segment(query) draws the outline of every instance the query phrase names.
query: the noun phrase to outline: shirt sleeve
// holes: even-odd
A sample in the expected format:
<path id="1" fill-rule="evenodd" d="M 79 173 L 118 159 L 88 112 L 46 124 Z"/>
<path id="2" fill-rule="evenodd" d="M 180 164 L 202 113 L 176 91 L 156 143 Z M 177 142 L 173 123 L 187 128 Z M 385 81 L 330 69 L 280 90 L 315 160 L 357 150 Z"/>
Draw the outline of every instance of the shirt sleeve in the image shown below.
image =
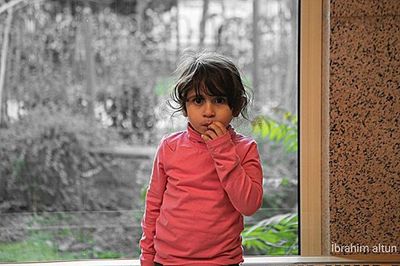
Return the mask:
<path id="1" fill-rule="evenodd" d="M 155 251 L 153 242 L 155 234 L 156 228 L 156 221 L 159 216 L 160 212 L 160 208 L 163 200 L 163 195 L 166 188 L 166 184 L 167 180 L 163 164 L 163 152 L 162 154 L 163 147 L 163 143 L 162 141 L 158 149 L 153 163 L 153 167 L 150 182 L 147 191 L 146 199 L 145 204 L 145 210 L 141 225 L 142 225 L 142 237 L 140 241 L 140 247 L 141 251 L 140 260 L 142 266 L 153 266 L 154 264 Z"/>
<path id="2" fill-rule="evenodd" d="M 213 159 L 217 173 L 222 185 L 234 207 L 242 214 L 248 216 L 253 214 L 261 207 L 263 196 L 263 189 L 262 185 L 263 177 L 261 164 L 257 147 L 255 141 L 250 141 L 243 143 L 246 153 L 241 160 L 238 154 L 234 143 L 231 138 L 231 134 L 227 133 L 226 134 L 216 139 L 207 142 L 208 149 Z"/>

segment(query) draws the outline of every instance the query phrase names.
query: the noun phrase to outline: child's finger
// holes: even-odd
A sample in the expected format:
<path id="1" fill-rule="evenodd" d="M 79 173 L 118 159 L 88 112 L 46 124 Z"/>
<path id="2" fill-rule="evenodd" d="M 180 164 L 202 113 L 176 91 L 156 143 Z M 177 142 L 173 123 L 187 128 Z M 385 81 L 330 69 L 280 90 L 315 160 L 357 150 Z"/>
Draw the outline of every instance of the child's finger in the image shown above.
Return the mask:
<path id="1" fill-rule="evenodd" d="M 210 137 L 204 134 L 201 135 L 201 136 L 206 143 L 208 141 L 211 140 Z"/>
<path id="2" fill-rule="evenodd" d="M 207 135 L 210 139 L 214 139 L 218 137 L 217 133 L 211 129 L 208 130 L 203 134 Z"/>
<path id="3" fill-rule="evenodd" d="M 208 129 L 214 131 L 217 136 L 219 136 L 223 135 L 223 133 L 221 129 L 221 128 L 214 123 L 210 125 L 209 124 Z"/>
<path id="4" fill-rule="evenodd" d="M 212 130 L 216 133 L 217 136 L 221 136 L 224 135 L 226 130 L 225 129 L 220 127 L 221 126 L 216 123 L 218 122 L 215 122 L 211 124 L 207 127 Z M 218 123 L 220 123 L 219 121 Z"/>

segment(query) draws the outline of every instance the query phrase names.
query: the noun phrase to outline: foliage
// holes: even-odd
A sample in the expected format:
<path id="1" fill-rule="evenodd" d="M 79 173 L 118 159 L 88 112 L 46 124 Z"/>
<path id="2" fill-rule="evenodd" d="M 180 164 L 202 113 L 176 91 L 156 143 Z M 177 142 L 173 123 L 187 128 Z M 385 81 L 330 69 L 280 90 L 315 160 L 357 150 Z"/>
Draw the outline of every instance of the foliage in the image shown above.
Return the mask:
<path id="1" fill-rule="evenodd" d="M 149 106 L 157 105 L 155 86 L 156 77 L 161 74 L 170 73 L 171 62 L 175 55 L 165 54 L 165 47 L 168 43 L 172 22 L 164 21 L 164 13 L 149 12 L 151 8 L 168 10 L 173 6 L 172 2 L 159 2 L 157 8 L 154 0 L 150 3 L 143 22 L 146 26 L 146 35 L 138 32 L 137 21 L 114 12 L 125 7 L 116 3 L 113 10 L 100 4 L 100 10 L 91 5 L 92 13 L 78 5 L 70 3 L 65 5 L 59 2 L 44 1 L 39 4 L 27 4 L 15 14 L 9 52 L 10 63 L 6 72 L 8 77 L 7 83 L 9 88 L 6 97 L 18 105 L 18 120 L 23 113 L 30 112 L 38 106 L 49 103 L 66 106 L 72 111 L 86 113 L 91 100 L 95 100 L 96 115 L 102 119 L 102 123 L 120 129 L 122 136 L 147 143 L 151 143 L 156 121 Z M 87 76 L 85 49 L 85 34 L 82 23 L 85 12 L 91 13 L 92 45 L 95 64 L 95 99 L 90 99 L 85 83 Z M 135 6 L 132 1 L 131 7 Z"/>
<path id="2" fill-rule="evenodd" d="M 298 204 L 298 196 L 297 189 L 298 181 L 285 177 L 280 180 L 280 182 L 273 187 L 270 182 L 266 189 L 267 193 L 265 193 L 263 200 L 263 208 L 269 209 L 270 215 L 267 216 L 270 217 L 279 213 L 282 213 L 282 210 L 286 211 L 291 210 Z"/>
<path id="3" fill-rule="evenodd" d="M 32 234 L 27 240 L 19 242 L 9 243 L 0 243 L 0 261 L 5 262 L 28 261 L 54 260 L 59 259 L 72 259 L 72 257 L 68 255 L 64 256 L 60 256 L 57 251 L 55 247 L 49 242 L 50 237 L 49 234 L 42 233 L 40 234 Z"/>
<path id="4" fill-rule="evenodd" d="M 242 232 L 243 244 L 246 249 L 252 249 L 260 254 L 267 255 L 298 255 L 298 214 L 289 213 L 289 214 L 278 215 L 261 221 L 253 226 L 247 228 Z"/>
<path id="5" fill-rule="evenodd" d="M 54 233 L 39 231 L 32 231 L 27 239 L 23 241 L 10 243 L 0 243 L 0 262 L 12 262 L 35 261 L 48 261 L 63 260 L 86 259 L 96 258 L 101 259 L 121 258 L 123 255 L 119 253 L 111 251 L 106 251 L 82 250 L 73 252 L 67 251 L 60 251 L 56 242 L 55 235 Z M 71 233 L 67 231 L 65 234 L 69 235 Z"/>
<path id="6" fill-rule="evenodd" d="M 6 226 L 4 233 L 0 235 L 0 261 L 18 262 L 23 261 L 58 260 L 89 259 L 97 258 L 98 259 L 130 257 L 137 257 L 140 253 L 136 247 L 138 243 L 140 230 L 135 225 L 137 216 L 142 217 L 143 213 L 140 211 L 113 211 L 83 212 L 80 211 L 76 212 L 42 212 L 29 215 L 26 213 L 22 215 L 9 215 L 5 214 L 0 222 L 0 228 Z M 7 230 L 10 224 L 19 229 L 18 232 L 22 235 L 15 237 L 15 230 Z M 132 215 L 136 216 L 133 224 L 132 223 Z M 22 255 L 20 250 L 24 250 Z"/>
<path id="7" fill-rule="evenodd" d="M 284 114 L 282 123 L 271 118 L 259 116 L 253 121 L 253 132 L 257 135 L 261 135 L 261 137 L 266 138 L 273 142 L 277 143 L 281 143 L 284 147 L 286 151 L 290 153 L 297 152 L 298 148 L 298 134 L 297 117 L 288 112 Z"/>
<path id="8" fill-rule="evenodd" d="M 56 210 L 76 210 L 96 207 L 96 201 L 89 196 L 91 179 L 94 174 L 109 166 L 107 160 L 102 159 L 95 155 L 90 153 L 89 149 L 119 139 L 111 131 L 100 128 L 81 115 L 72 113 L 64 109 L 43 107 L 36 109 L 8 128 L 0 130 L 0 171 L 1 177 L 0 181 L 3 185 L 3 190 L 0 197 L 0 209 L 7 210 L 47 211 Z"/>
<path id="9" fill-rule="evenodd" d="M 264 185 L 268 192 L 264 196 L 264 201 L 263 208 L 267 208 L 276 210 L 281 209 L 292 209 L 297 203 L 297 171 L 292 171 L 297 168 L 297 157 L 296 153 L 298 149 L 298 131 L 297 118 L 288 112 L 284 112 L 280 121 L 266 116 L 260 116 L 255 119 L 252 124 L 253 128 L 253 134 L 257 137 L 261 137 L 260 145 L 262 150 L 262 143 L 268 144 L 264 165 L 265 169 L 268 169 L 268 177 L 265 181 Z M 276 169 L 272 166 L 276 164 L 283 165 L 281 171 L 271 172 Z"/>
<path id="10" fill-rule="evenodd" d="M 270 218 L 264 219 L 252 226 L 247 226 L 243 233 L 243 245 L 248 249 L 260 254 L 266 255 L 270 254 L 277 255 L 291 255 L 298 254 L 298 215 L 295 213 L 280 215 L 276 215 Z M 253 129 L 253 133 L 278 145 L 282 145 L 288 154 L 297 152 L 298 148 L 298 134 L 297 117 L 286 111 L 281 122 L 271 118 L 262 116 L 257 117 L 252 123 Z M 268 188 L 269 193 L 264 196 L 264 201 L 268 205 L 268 209 L 274 210 L 275 209 L 279 210 L 283 206 L 289 204 L 297 203 L 297 194 L 291 191 L 297 186 L 297 182 L 292 182 L 290 178 L 282 177 L 279 185 L 275 188 Z"/>

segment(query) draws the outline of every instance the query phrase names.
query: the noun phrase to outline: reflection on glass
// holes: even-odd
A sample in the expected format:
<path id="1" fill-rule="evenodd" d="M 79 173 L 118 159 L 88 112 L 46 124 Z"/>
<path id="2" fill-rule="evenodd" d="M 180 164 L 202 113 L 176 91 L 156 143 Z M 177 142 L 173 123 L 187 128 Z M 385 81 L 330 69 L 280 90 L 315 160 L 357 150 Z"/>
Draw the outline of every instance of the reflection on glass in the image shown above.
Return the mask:
<path id="1" fill-rule="evenodd" d="M 186 121 L 178 116 L 171 117 L 172 111 L 166 103 L 173 80 L 173 71 L 180 56 L 185 49 L 216 51 L 232 58 L 241 70 L 246 83 L 254 92 L 249 121 L 236 120 L 234 126 L 238 131 L 256 138 L 263 162 L 265 195 L 263 208 L 254 215 L 246 218 L 247 229 L 243 234 L 245 255 L 266 255 L 298 254 L 297 189 L 298 184 L 297 155 L 297 33 L 298 2 L 294 0 L 232 0 L 204 0 L 88 1 L 78 0 L 6 1 L 0 2 L 0 44 L 1 48 L 0 81 L 0 262 L 14 261 L 65 260 L 100 258 L 137 258 L 145 191 L 149 178 L 154 150 L 163 135 L 186 127 Z"/>

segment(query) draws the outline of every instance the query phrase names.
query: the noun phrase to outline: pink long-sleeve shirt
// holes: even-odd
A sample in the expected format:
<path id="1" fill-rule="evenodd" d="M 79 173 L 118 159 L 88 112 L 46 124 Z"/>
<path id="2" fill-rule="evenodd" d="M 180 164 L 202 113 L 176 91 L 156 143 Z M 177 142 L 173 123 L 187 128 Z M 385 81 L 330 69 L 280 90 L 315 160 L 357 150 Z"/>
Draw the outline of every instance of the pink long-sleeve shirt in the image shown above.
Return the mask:
<path id="1" fill-rule="evenodd" d="M 147 194 L 145 212 L 142 222 L 143 235 L 140 242 L 141 252 L 140 260 L 142 266 L 153 265 L 154 261 L 166 265 L 183 265 L 187 266 L 196 265 L 227 265 L 243 262 L 241 239 L 240 235 L 243 229 L 243 215 L 252 215 L 261 206 L 263 190 L 262 185 L 263 175 L 256 143 L 252 140 L 237 133 L 230 127 L 226 134 L 208 142 L 204 142 L 200 135 L 188 125 L 187 130 L 170 135 L 161 141 L 154 162 L 152 174 Z"/>

